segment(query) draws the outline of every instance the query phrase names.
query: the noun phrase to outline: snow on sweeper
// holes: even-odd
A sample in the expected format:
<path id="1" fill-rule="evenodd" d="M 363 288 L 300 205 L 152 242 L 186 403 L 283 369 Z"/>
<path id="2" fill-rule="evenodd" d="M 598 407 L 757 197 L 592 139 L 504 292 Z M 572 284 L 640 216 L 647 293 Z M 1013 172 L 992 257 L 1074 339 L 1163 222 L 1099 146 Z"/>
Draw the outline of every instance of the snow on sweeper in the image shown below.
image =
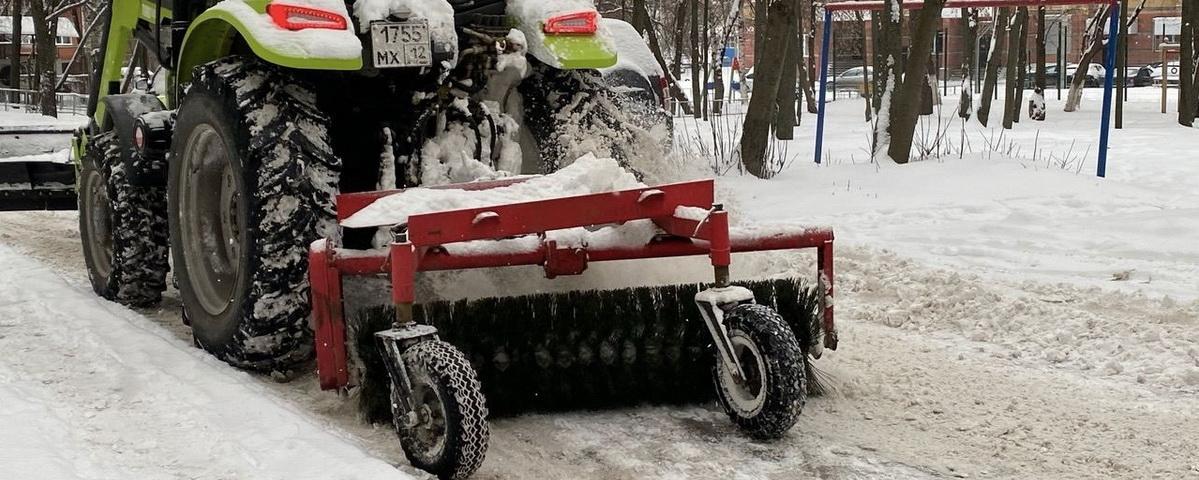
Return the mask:
<path id="1" fill-rule="evenodd" d="M 91 122 L 74 136 L 82 243 L 91 283 L 98 295 L 132 306 L 156 305 L 165 289 L 170 265 L 196 345 L 235 366 L 288 378 L 314 357 L 322 389 L 356 389 L 369 418 L 390 419 L 412 464 L 444 478 L 465 478 L 480 466 L 487 449 L 487 408 L 500 412 L 628 403 L 694 401 L 712 389 L 734 423 L 755 438 L 777 438 L 795 423 L 806 395 L 807 359 L 837 345 L 832 313 L 832 232 L 819 227 L 749 232 L 728 228 L 728 214 L 715 202 L 711 180 L 645 187 L 627 170 L 661 157 L 669 122 L 655 68 L 620 59 L 629 42 L 613 41 L 590 0 L 113 0 L 108 6 L 89 106 Z M 417 272 L 540 265 L 549 277 L 581 274 L 590 262 L 706 254 L 713 268 L 715 283 L 448 301 L 416 297 Z M 819 275 L 813 288 L 790 278 L 731 283 L 731 252 L 816 248 Z M 364 310 L 347 320 L 341 278 L 351 275 L 383 277 L 391 281 L 391 306 Z M 588 181 L 599 170 L 620 183 Z M 619 230 L 638 225 L 639 236 Z"/>

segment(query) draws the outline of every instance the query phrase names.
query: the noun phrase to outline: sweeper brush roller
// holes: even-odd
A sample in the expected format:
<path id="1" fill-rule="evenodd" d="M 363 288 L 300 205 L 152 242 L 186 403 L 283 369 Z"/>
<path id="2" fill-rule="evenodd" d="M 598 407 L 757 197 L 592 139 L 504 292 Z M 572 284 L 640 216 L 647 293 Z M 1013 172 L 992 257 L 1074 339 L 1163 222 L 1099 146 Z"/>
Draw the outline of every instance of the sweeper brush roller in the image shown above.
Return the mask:
<path id="1" fill-rule="evenodd" d="M 687 284 L 607 290 L 596 290 L 416 304 L 414 315 L 419 323 L 435 326 L 442 338 L 462 350 L 477 373 L 492 416 L 539 411 L 609 408 L 642 404 L 689 404 L 713 399 L 711 339 L 693 299 L 703 285 Z M 392 307 L 376 307 L 361 310 L 349 319 L 353 348 L 359 361 L 357 396 L 361 410 L 366 420 L 377 423 L 391 421 L 390 388 L 384 361 L 373 333 L 390 328 L 396 316 Z M 819 300 L 816 289 L 795 278 L 733 283 L 750 289 L 759 302 L 776 310 L 788 324 L 806 353 L 820 337 Z"/>

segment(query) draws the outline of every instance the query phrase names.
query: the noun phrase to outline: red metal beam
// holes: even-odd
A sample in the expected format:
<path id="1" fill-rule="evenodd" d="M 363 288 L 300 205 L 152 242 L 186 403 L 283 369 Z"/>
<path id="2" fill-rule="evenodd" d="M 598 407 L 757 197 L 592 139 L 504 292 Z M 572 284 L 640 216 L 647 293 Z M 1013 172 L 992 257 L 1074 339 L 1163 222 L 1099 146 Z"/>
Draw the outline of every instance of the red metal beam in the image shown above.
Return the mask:
<path id="1" fill-rule="evenodd" d="M 1102 4 L 1115 3 L 1111 0 L 947 0 L 943 8 L 971 8 L 1017 6 L 1056 6 Z M 826 4 L 825 9 L 831 11 L 846 11 L 881 10 L 886 7 L 886 2 L 877 0 L 868 1 L 844 1 Z M 902 9 L 923 9 L 923 1 L 904 1 L 900 4 Z"/>
<path id="2" fill-rule="evenodd" d="M 624 222 L 633 220 L 672 216 L 679 205 L 708 208 L 713 204 L 714 185 L 711 179 L 620 191 L 511 204 L 413 215 L 408 218 L 408 240 L 419 246 L 430 246 L 484 239 L 497 239 L 576 227 Z"/>
<path id="3" fill-rule="evenodd" d="M 541 265 L 545 262 L 547 247 L 543 244 L 536 249 L 525 252 L 481 253 L 466 255 L 453 255 L 442 249 L 430 249 L 420 256 L 417 271 L 432 271 Z M 709 244 L 680 237 L 667 237 L 643 246 L 585 250 L 588 260 L 592 262 L 686 256 L 707 255 L 710 251 Z M 757 238 L 732 238 L 730 242 L 731 252 L 736 253 L 809 248 L 821 248 L 833 241 L 832 230 L 821 228 Z M 345 275 L 375 275 L 389 272 L 387 250 L 379 250 L 368 254 L 357 253 L 337 256 L 333 263 L 338 271 Z"/>

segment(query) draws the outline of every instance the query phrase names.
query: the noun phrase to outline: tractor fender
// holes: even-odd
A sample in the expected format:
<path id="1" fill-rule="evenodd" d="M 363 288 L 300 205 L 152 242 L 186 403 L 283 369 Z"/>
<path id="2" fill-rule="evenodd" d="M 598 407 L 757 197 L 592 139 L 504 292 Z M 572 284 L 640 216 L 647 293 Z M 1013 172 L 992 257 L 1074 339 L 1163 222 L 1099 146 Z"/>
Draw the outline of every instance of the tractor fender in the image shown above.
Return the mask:
<path id="1" fill-rule="evenodd" d="M 584 69 L 598 69 L 611 67 L 617 63 L 617 53 L 612 36 L 602 21 L 594 34 L 548 34 L 544 32 L 545 23 L 550 18 L 557 15 L 575 13 L 587 10 L 595 11 L 593 7 L 578 8 L 591 2 L 565 1 L 557 2 L 546 2 L 546 8 L 508 8 L 508 15 L 526 39 L 529 55 L 554 68 L 567 70 Z"/>
<path id="2" fill-rule="evenodd" d="M 353 31 L 353 22 L 341 0 L 307 0 L 286 2 L 291 5 L 308 6 L 336 13 L 346 18 L 347 26 L 346 30 L 319 29 L 287 30 L 275 24 L 266 12 L 267 0 L 224 0 L 206 10 L 193 21 L 184 38 L 177 65 L 178 85 L 183 86 L 190 82 L 194 67 L 229 55 L 237 39 L 243 39 L 254 55 L 267 62 L 290 68 L 324 70 L 360 70 L 363 64 L 361 42 Z"/>
<path id="3" fill-rule="evenodd" d="M 136 150 L 133 142 L 136 120 L 143 114 L 165 110 L 165 106 L 157 96 L 150 94 L 117 94 L 105 96 L 101 101 L 107 113 L 101 131 L 115 130 L 120 152 L 119 157 L 126 169 L 127 177 L 133 186 L 165 186 L 165 175 L 148 171 L 139 167 L 141 163 L 135 160 Z"/>

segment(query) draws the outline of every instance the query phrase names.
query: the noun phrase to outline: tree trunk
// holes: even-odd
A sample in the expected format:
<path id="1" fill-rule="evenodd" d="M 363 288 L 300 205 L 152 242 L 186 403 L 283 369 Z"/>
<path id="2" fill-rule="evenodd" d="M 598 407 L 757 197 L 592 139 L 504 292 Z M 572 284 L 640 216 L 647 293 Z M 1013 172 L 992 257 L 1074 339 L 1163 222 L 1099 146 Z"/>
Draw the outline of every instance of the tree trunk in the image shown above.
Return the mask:
<path id="1" fill-rule="evenodd" d="M 10 87 L 14 89 L 21 89 L 21 53 L 22 45 L 21 41 L 23 36 L 21 19 L 23 15 L 23 0 L 12 0 L 12 50 L 10 53 Z M 14 98 L 9 99 L 14 102 L 19 102 L 19 94 L 14 93 Z"/>
<path id="2" fill-rule="evenodd" d="M 777 46 L 775 54 L 771 57 L 775 61 L 765 61 L 763 57 L 755 61 L 755 93 L 751 98 L 745 117 L 740 145 L 740 152 L 742 164 L 749 173 L 760 178 L 766 178 L 776 173 L 766 163 L 765 154 L 769 136 L 769 129 L 781 76 L 782 62 L 778 60 L 785 54 L 789 44 L 785 39 L 789 30 L 788 19 L 795 14 L 793 6 L 794 2 L 790 0 L 770 0 L 764 37 L 767 44 Z"/>
<path id="3" fill-rule="evenodd" d="M 1114 128 L 1119 129 L 1123 129 L 1123 106 L 1126 95 L 1127 81 L 1127 47 L 1126 43 L 1128 38 L 1127 34 L 1128 0 L 1120 0 L 1120 22 L 1118 35 L 1119 41 L 1117 46 L 1118 50 L 1116 65 L 1117 69 L 1116 101 L 1114 115 Z"/>
<path id="4" fill-rule="evenodd" d="M 787 47 L 781 59 L 781 71 L 779 75 L 779 85 L 776 96 L 776 112 L 774 124 L 775 139 L 783 140 L 794 140 L 794 132 L 796 112 L 796 71 L 798 67 L 801 53 L 798 48 L 797 36 L 798 30 L 795 24 L 799 21 L 799 15 L 792 15 L 786 19 L 787 21 L 785 36 L 783 41 L 787 43 Z M 799 4 L 797 0 L 784 0 L 792 3 L 793 8 Z"/>
<path id="5" fill-rule="evenodd" d="M 1199 0 L 1187 0 L 1190 4 L 1190 22 L 1192 36 L 1191 41 L 1192 49 L 1191 47 L 1192 60 L 1191 65 L 1192 75 L 1190 95 L 1191 101 L 1192 124 L 1193 126 L 1195 116 L 1199 116 Z"/>
<path id="6" fill-rule="evenodd" d="M 1087 47 L 1082 55 L 1075 72 L 1064 108 L 1065 112 L 1074 112 L 1080 104 L 1087 71 L 1093 59 L 1103 48 L 1103 25 L 1111 9 L 1103 5 L 1092 20 L 1086 32 L 1084 43 Z"/>
<path id="7" fill-rule="evenodd" d="M 962 77 L 960 87 L 960 97 L 958 111 L 959 117 L 968 120 L 973 112 L 973 79 L 976 69 L 977 45 L 978 41 L 977 32 L 978 9 L 961 8 L 962 26 L 962 42 L 963 46 Z"/>
<path id="8" fill-rule="evenodd" d="M 814 74 L 814 46 L 813 42 L 815 33 L 817 27 L 814 16 L 808 16 L 808 25 L 805 29 L 804 12 L 812 11 L 811 0 L 801 0 L 800 5 L 800 14 L 797 22 L 799 59 L 797 79 L 801 88 L 808 113 L 814 114 L 818 113 L 818 106 L 814 91 L 814 85 L 818 80 Z M 799 120 L 797 114 L 797 125 Z"/>
<path id="9" fill-rule="evenodd" d="M 889 123 L 890 144 L 888 148 L 888 156 L 897 163 L 908 163 L 918 116 L 917 107 L 920 101 L 921 91 L 925 87 L 927 63 L 930 59 L 934 39 L 945 0 L 926 0 L 916 20 L 917 24 L 911 39 L 911 45 L 903 79 L 892 96 L 889 120 L 880 119 L 879 123 Z"/>
<path id="10" fill-rule="evenodd" d="M 684 42 L 683 41 L 684 37 L 683 32 L 686 19 L 687 3 L 679 1 L 675 11 L 674 40 L 673 47 L 674 47 L 671 73 L 675 78 L 679 78 L 682 74 L 681 66 Z M 644 0 L 640 0 L 644 6 Z"/>
<path id="11" fill-rule="evenodd" d="M 1017 11 L 1008 24 L 1008 38 L 1007 42 L 1008 48 L 1006 64 L 1006 76 L 1004 100 L 1004 110 L 1002 122 L 1004 129 L 1012 129 L 1014 120 L 1020 109 L 1017 97 L 1020 86 L 1018 85 L 1020 20 L 1024 12 L 1023 8 L 1017 8 Z"/>
<path id="12" fill-rule="evenodd" d="M 875 12 L 878 19 L 878 34 L 876 44 L 877 58 L 881 56 L 881 60 L 875 62 L 876 82 L 875 100 L 876 104 L 876 120 L 872 140 L 872 157 L 878 158 L 891 142 L 889 120 L 892 116 L 890 110 L 895 103 L 902 72 L 900 71 L 902 36 L 902 11 L 900 7 L 900 0 L 886 0 L 883 10 Z"/>
<path id="13" fill-rule="evenodd" d="M 698 0 L 690 0 L 690 59 L 691 67 L 693 114 L 694 118 L 702 118 L 703 114 L 703 100 L 704 80 L 700 77 L 701 57 L 700 48 L 699 19 L 700 13 Z"/>
<path id="14" fill-rule="evenodd" d="M 1046 38 L 1045 34 L 1046 6 L 1038 6 L 1037 11 L 1037 26 L 1035 42 L 1035 59 L 1034 94 L 1029 106 L 1029 117 L 1036 121 L 1044 121 L 1046 110 L 1044 102 L 1044 94 L 1046 87 Z"/>
<path id="15" fill-rule="evenodd" d="M 57 51 L 55 41 L 55 35 L 52 31 L 51 23 L 55 22 L 55 18 L 48 18 L 45 2 L 41 0 L 33 0 L 31 4 L 31 14 L 34 25 L 36 50 L 35 55 L 36 74 L 38 78 L 41 114 L 46 116 L 57 117 L 57 103 L 55 95 L 55 65 L 57 61 Z"/>
<path id="16" fill-rule="evenodd" d="M 984 127 L 988 125 L 990 109 L 997 85 L 1000 60 L 1003 56 L 1005 32 L 1010 14 L 1010 7 L 999 7 L 997 11 L 993 24 L 991 39 L 986 68 L 977 116 L 978 120 Z"/>
<path id="17" fill-rule="evenodd" d="M 1020 121 L 1024 95 L 1024 86 L 1026 82 L 1028 69 L 1027 42 L 1027 38 L 1029 19 L 1027 7 L 1020 7 L 1019 19 L 1018 26 L 1019 30 L 1018 39 L 1018 49 L 1019 53 L 1018 58 L 1017 81 L 1013 87 L 1015 94 L 1015 102 L 1012 106 L 1012 117 L 1014 123 L 1019 123 Z"/>
<path id="18" fill-rule="evenodd" d="M 1182 19 L 1179 60 L 1180 66 L 1178 112 L 1178 124 L 1185 126 L 1193 126 L 1196 115 L 1197 101 L 1195 80 L 1196 76 L 1194 60 L 1196 35 L 1196 17 L 1199 17 L 1198 7 L 1196 0 L 1184 0 L 1182 7 Z"/>
<path id="19" fill-rule="evenodd" d="M 702 119 L 708 120 L 711 106 L 709 89 L 707 87 L 707 81 L 711 72 L 710 51 L 712 39 L 710 32 L 711 19 L 710 14 L 710 8 L 711 0 L 704 0 L 703 5 L 703 18 L 702 25 L 700 54 L 703 60 L 702 65 L 703 66 L 701 78 L 703 83 L 701 90 L 703 100 L 702 104 L 703 106 Z"/>
<path id="20" fill-rule="evenodd" d="M 873 118 L 872 97 L 872 80 L 869 75 L 868 43 L 866 39 L 866 25 L 863 16 L 861 12 L 855 12 L 855 22 L 858 26 L 860 38 L 859 46 L 862 59 L 862 75 L 863 89 L 862 96 L 864 100 L 864 111 L 865 119 L 868 123 Z"/>

